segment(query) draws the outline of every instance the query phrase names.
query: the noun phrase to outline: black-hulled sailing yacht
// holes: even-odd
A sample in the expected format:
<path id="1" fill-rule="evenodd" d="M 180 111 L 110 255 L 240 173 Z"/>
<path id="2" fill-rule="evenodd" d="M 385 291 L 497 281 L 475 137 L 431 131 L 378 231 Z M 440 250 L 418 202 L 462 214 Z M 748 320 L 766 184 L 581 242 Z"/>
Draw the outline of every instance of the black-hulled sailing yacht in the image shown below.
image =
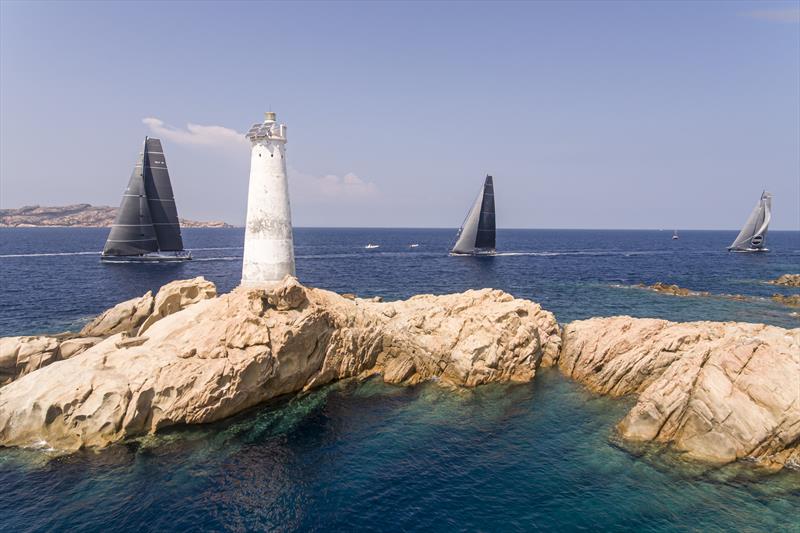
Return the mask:
<path id="1" fill-rule="evenodd" d="M 143 148 L 122 199 L 118 213 L 101 256 L 101 260 L 107 262 L 167 262 L 191 260 L 191 254 L 183 249 L 182 237 L 172 188 L 162 146 L 160 140 L 146 137 Z"/>
<path id="2" fill-rule="evenodd" d="M 494 193 L 492 176 L 487 175 L 484 184 L 457 235 L 457 240 L 451 251 L 451 255 L 491 255 L 495 253 L 496 230 Z"/>

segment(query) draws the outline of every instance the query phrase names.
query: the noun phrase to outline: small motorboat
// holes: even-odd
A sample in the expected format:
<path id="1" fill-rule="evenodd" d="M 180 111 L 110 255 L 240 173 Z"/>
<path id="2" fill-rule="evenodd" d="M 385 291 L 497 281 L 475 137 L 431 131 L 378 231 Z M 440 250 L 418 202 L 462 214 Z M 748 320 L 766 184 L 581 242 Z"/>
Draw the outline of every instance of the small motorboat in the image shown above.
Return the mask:
<path id="1" fill-rule="evenodd" d="M 419 247 L 419 244 L 415 243 L 414 244 L 410 244 L 409 247 L 411 248 L 415 248 Z"/>
<path id="2" fill-rule="evenodd" d="M 672 240 L 678 240 L 679 238 L 677 230 L 674 230 L 674 232 L 672 236 Z"/>
<path id="3" fill-rule="evenodd" d="M 375 249 L 380 247 L 380 245 L 370 243 L 365 246 L 365 249 Z"/>

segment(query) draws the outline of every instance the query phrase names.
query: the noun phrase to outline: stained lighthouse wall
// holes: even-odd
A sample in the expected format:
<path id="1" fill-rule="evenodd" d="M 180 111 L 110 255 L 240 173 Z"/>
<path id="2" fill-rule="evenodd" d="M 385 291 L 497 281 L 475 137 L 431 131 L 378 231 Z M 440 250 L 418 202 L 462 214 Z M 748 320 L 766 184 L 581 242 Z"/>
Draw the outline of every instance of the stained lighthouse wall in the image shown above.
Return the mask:
<path id="1" fill-rule="evenodd" d="M 287 275 L 295 275 L 291 214 L 285 158 L 285 126 L 276 124 L 268 118 L 264 124 L 254 126 L 248 134 L 252 144 L 249 188 L 242 277 L 242 284 L 249 286 L 268 286 L 274 284 Z"/>

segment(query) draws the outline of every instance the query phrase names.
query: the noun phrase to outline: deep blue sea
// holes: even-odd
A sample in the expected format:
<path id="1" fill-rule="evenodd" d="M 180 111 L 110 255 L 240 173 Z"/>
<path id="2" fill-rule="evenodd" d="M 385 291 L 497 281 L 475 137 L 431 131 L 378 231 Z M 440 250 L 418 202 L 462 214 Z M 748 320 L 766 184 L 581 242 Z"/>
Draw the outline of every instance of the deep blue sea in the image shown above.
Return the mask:
<path id="1" fill-rule="evenodd" d="M 0 449 L 0 531 L 274 531 L 433 530 L 437 531 L 594 530 L 637 531 L 800 531 L 800 473 L 767 474 L 739 464 L 718 469 L 687 463 L 656 447 L 633 449 L 618 441 L 613 428 L 631 402 L 595 396 L 553 371 L 540 371 L 532 384 L 494 385 L 457 392 L 430 385 L 402 389 L 375 381 L 342 383 L 264 405 L 222 423 L 174 430 L 103 450 L 57 457 L 40 451 Z M 770 254 L 730 254 L 725 251 L 735 231 L 683 231 L 675 242 L 666 231 L 498 230 L 498 257 L 448 257 L 455 230 L 399 229 L 299 229 L 295 230 L 297 275 L 307 285 L 390 299 L 492 286 L 541 303 L 563 322 L 600 315 L 626 314 L 678 320 L 736 320 L 799 327 L 797 315 L 768 299 L 774 293 L 792 294 L 792 290 L 764 284 L 782 273 L 800 273 L 800 232 L 769 232 Z M 74 330 L 104 309 L 172 281 L 202 275 L 215 282 L 222 293 L 235 287 L 240 277 L 243 229 L 184 229 L 185 242 L 196 258 L 190 263 L 167 265 L 101 265 L 98 254 L 108 229 L 31 228 L 0 230 L 0 336 Z M 718 294 L 744 294 L 749 300 L 665 296 L 630 286 L 658 281 Z M 365 250 L 367 242 L 381 247 Z"/>

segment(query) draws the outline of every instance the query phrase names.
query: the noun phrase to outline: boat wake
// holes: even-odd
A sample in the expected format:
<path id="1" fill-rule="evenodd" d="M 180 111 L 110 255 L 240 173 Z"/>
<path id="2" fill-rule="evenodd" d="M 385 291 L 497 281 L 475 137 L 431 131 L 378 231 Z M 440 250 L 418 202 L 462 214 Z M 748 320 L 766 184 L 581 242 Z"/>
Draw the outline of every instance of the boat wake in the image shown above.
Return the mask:
<path id="1" fill-rule="evenodd" d="M 592 257 L 613 256 L 626 256 L 624 257 L 643 255 L 658 255 L 675 254 L 670 250 L 630 251 L 619 251 L 586 250 L 582 251 L 549 251 L 529 252 L 525 251 L 515 252 L 498 252 L 491 255 L 498 256 L 525 256 L 544 257 L 567 256 L 588 256 Z"/>
<path id="2" fill-rule="evenodd" d="M 83 252 L 64 252 L 42 253 L 16 254 L 10 254 L 0 255 L 0 258 L 12 258 L 35 257 L 62 256 L 94 255 L 100 255 L 100 251 L 85 251 Z"/>
<path id="3" fill-rule="evenodd" d="M 203 262 L 224 261 L 229 261 L 242 260 L 242 256 L 227 256 L 225 257 L 215 257 L 193 258 L 191 262 Z"/>

